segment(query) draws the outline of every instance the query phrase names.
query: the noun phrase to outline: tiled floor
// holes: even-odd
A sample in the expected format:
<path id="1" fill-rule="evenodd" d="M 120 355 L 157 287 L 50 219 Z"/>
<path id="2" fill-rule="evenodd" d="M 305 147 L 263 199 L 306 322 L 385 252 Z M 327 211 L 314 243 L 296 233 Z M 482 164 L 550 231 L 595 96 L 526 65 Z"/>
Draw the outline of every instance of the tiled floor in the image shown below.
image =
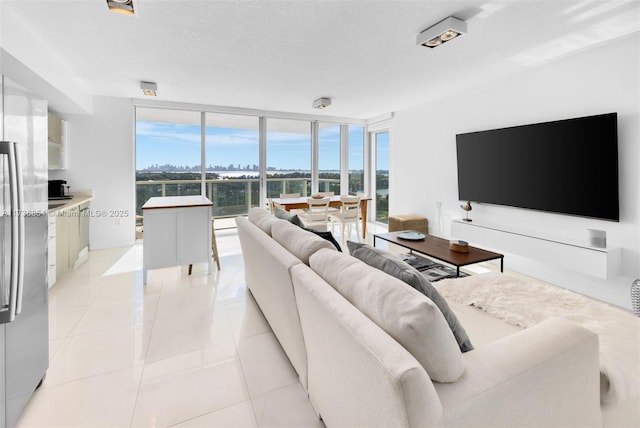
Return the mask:
<path id="1" fill-rule="evenodd" d="M 187 276 L 187 267 L 152 270 L 146 287 L 141 284 L 142 246 L 96 251 L 91 251 L 88 261 L 58 282 L 50 291 L 50 365 L 45 382 L 37 391 L 18 422 L 17 427 L 54 426 L 77 427 L 106 426 L 126 427 L 211 426 L 240 427 L 269 426 L 322 427 L 307 399 L 296 374 L 244 283 L 243 262 L 236 231 L 231 229 L 216 232 L 222 269 L 207 276 L 204 265 L 195 265 L 193 275 Z"/>

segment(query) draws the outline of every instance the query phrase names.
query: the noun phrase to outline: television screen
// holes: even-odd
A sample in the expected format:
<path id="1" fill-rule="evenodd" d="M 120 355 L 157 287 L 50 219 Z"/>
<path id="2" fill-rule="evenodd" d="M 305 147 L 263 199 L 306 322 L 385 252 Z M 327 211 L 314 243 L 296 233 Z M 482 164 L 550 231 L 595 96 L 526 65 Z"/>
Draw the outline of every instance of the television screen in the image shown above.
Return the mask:
<path id="1" fill-rule="evenodd" d="M 599 115 L 456 135 L 459 199 L 531 209 L 610 220 L 619 221 L 617 129 L 617 113 Z"/>

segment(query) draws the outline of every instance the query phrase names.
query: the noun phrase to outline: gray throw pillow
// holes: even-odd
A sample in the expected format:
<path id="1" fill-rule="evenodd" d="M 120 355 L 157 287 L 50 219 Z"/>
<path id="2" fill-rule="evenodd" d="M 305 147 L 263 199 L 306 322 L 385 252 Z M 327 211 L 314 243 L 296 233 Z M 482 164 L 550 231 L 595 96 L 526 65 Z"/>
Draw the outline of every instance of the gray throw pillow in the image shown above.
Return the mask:
<path id="1" fill-rule="evenodd" d="M 386 251 L 371 246 L 366 244 L 347 241 L 347 246 L 351 255 L 367 264 L 403 281 L 417 290 L 421 292 L 427 297 L 440 309 L 453 333 L 462 353 L 474 349 L 468 336 L 455 314 L 449 307 L 446 301 L 433 286 L 427 278 L 414 268 L 396 256 Z"/>
<path id="2" fill-rule="evenodd" d="M 299 218 L 297 214 L 294 214 L 278 207 L 276 207 L 275 213 L 274 213 L 276 217 L 282 219 L 286 220 L 295 225 L 300 227 L 304 227 L 303 223 L 302 222 Z"/>

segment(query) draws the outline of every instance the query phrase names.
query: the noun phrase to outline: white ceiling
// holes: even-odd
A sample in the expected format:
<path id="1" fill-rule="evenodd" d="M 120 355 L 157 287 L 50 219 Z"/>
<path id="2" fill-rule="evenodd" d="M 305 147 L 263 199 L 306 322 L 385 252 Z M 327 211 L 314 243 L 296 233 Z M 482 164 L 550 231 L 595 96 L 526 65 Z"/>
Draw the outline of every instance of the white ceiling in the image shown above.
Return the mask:
<path id="1" fill-rule="evenodd" d="M 0 0 L 3 11 L 39 36 L 42 49 L 55 53 L 61 67 L 69 70 L 69 79 L 92 94 L 141 99 L 140 80 L 157 82 L 159 89 L 157 100 L 366 119 L 415 105 L 636 32 L 640 30 L 640 2 L 636 0 L 556 0 L 486 1 L 464 0 L 433 1 L 369 0 L 287 0 L 134 0 L 137 12 L 134 17 L 108 12 L 105 0 Z M 434 50 L 415 45 L 417 33 L 449 16 L 454 16 L 468 22 L 468 34 Z M 318 97 L 331 97 L 334 105 L 322 111 L 311 109 L 311 102 Z"/>

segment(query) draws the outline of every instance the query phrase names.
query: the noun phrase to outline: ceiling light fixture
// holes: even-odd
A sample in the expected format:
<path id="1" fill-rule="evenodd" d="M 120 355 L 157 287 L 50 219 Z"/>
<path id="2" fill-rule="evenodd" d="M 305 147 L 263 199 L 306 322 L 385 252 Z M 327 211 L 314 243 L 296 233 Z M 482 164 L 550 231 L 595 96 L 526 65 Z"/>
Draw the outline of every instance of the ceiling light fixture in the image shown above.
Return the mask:
<path id="1" fill-rule="evenodd" d="M 323 109 L 331 105 L 332 103 L 331 99 L 329 98 L 319 98 L 315 100 L 314 100 L 312 104 L 312 107 L 316 109 Z"/>
<path id="2" fill-rule="evenodd" d="M 124 14 L 129 15 L 134 15 L 134 9 L 133 0 L 106 0 L 108 7 L 110 11 Z"/>
<path id="3" fill-rule="evenodd" d="M 466 22 L 453 17 L 449 17 L 433 26 L 428 28 L 420 33 L 416 38 L 416 45 L 432 48 L 439 46 L 467 32 L 467 26 Z"/>
<path id="4" fill-rule="evenodd" d="M 140 81 L 140 86 L 144 94 L 144 95 L 151 96 L 157 96 L 157 84 L 153 82 L 148 82 Z"/>

